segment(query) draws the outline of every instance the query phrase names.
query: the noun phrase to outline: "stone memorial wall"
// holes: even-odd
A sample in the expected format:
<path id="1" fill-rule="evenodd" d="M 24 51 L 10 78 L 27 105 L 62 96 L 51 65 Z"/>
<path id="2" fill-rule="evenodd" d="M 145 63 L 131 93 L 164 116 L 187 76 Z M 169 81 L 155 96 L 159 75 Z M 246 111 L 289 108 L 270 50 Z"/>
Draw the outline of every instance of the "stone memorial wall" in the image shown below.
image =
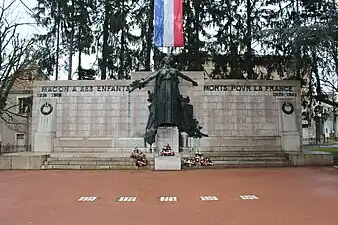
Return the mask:
<path id="1" fill-rule="evenodd" d="M 146 88 L 129 93 L 129 84 L 133 81 L 122 81 L 110 80 L 104 81 L 96 80 L 94 81 L 37 81 L 34 85 L 34 94 L 32 126 L 34 151 L 41 152 L 94 152 L 131 151 L 135 146 L 144 147 L 145 143 L 143 137 L 149 113 L 147 98 L 147 91 L 153 89 L 152 82 Z M 204 151 L 300 151 L 301 127 L 300 81 L 284 81 L 218 80 L 205 80 L 202 72 L 185 72 L 183 73 L 198 82 L 198 86 L 193 86 L 188 82 L 181 80 L 180 87 L 181 95 L 189 97 L 193 106 L 194 117 L 198 120 L 203 128 L 202 132 L 209 135 L 209 137 L 191 141 L 189 146 Z M 132 74 L 133 80 L 148 76 L 150 72 L 140 72 Z"/>

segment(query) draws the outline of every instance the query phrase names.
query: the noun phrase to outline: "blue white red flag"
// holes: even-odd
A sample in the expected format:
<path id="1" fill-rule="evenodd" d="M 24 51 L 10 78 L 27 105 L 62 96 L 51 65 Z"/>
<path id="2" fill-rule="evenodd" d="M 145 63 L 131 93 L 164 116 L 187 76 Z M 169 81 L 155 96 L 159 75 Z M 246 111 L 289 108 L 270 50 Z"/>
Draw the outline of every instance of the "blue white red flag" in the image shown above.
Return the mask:
<path id="1" fill-rule="evenodd" d="M 184 47 L 183 24 L 183 0 L 154 0 L 154 45 L 157 47 Z"/>

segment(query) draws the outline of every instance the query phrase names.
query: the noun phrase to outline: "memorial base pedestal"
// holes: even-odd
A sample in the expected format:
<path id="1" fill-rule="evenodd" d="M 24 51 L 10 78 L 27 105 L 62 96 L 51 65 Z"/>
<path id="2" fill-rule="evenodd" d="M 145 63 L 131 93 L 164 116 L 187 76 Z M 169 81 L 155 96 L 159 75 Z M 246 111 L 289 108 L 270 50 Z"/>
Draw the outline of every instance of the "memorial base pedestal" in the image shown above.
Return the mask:
<path id="1" fill-rule="evenodd" d="M 177 127 L 159 127 L 157 130 L 156 145 L 158 149 L 158 151 L 161 151 L 165 145 L 169 144 L 173 152 L 178 153 L 179 151 L 179 131 Z"/>
<path id="2" fill-rule="evenodd" d="M 181 170 L 181 156 L 179 155 L 175 155 L 177 156 L 155 156 L 155 170 L 172 170 L 178 171 L 176 170 Z"/>

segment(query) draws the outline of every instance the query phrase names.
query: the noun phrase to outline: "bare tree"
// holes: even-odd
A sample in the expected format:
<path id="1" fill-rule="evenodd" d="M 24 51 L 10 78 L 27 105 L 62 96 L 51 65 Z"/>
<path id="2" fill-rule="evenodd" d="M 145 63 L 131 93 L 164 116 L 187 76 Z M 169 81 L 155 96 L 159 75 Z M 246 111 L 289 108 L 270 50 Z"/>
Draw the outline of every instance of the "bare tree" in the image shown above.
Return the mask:
<path id="1" fill-rule="evenodd" d="M 3 0 L 0 6 L 0 119 L 7 124 L 9 128 L 16 130 L 22 130 L 23 126 L 30 126 L 27 122 L 30 116 L 31 98 L 29 95 L 31 92 L 31 84 L 39 64 L 40 52 L 34 49 L 35 40 L 32 38 L 20 38 L 18 28 L 22 26 L 32 25 L 34 24 L 19 21 L 18 17 L 12 17 L 17 7 L 17 3 L 21 3 L 16 0 L 11 0 L 9 1 Z M 18 113 L 19 104 L 9 98 L 11 91 L 19 91 L 28 95 L 27 99 L 22 100 L 20 104 L 25 104 L 23 109 L 27 112 Z"/>

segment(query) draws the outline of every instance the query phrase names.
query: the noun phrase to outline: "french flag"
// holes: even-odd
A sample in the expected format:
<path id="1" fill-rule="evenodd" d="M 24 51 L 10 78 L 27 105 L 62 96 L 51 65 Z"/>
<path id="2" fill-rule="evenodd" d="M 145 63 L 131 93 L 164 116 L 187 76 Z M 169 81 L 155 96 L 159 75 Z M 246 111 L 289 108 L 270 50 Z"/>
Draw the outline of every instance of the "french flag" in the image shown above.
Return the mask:
<path id="1" fill-rule="evenodd" d="M 184 47 L 183 24 L 183 0 L 154 0 L 154 45 L 157 47 Z"/>

